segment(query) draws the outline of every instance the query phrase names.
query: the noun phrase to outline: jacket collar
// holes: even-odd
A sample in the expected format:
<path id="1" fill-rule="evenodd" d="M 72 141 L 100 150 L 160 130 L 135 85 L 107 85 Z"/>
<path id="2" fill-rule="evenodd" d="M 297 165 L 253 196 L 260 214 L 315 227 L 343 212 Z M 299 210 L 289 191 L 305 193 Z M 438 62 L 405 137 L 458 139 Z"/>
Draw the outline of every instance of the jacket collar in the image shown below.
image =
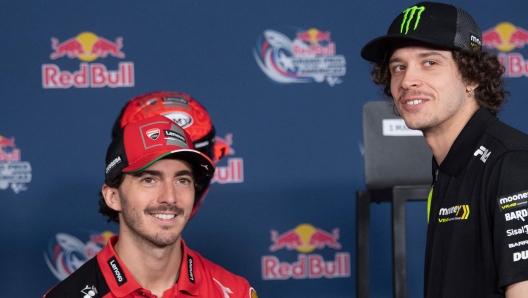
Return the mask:
<path id="1" fill-rule="evenodd" d="M 452 176 L 457 177 L 462 171 L 470 157 L 473 155 L 474 149 L 482 135 L 489 126 L 498 120 L 498 118 L 492 115 L 488 108 L 480 107 L 470 119 L 452 145 L 446 157 L 440 166 L 438 166 L 433 157 L 433 169 L 435 170 L 439 167 L 444 172 Z"/>
<path id="2" fill-rule="evenodd" d="M 98 253 L 97 260 L 106 281 L 112 293 L 117 297 L 125 297 L 136 291 L 143 289 L 133 277 L 119 257 L 116 253 L 114 247 L 120 237 L 116 235 L 110 238 L 105 248 Z M 175 285 L 172 289 L 173 294 L 182 291 L 194 296 L 200 296 L 199 286 L 202 274 L 194 264 L 196 259 L 195 254 L 192 250 L 188 249 L 182 239 L 181 243 L 182 247 L 182 261 L 180 267 L 180 272 L 179 277 Z"/>

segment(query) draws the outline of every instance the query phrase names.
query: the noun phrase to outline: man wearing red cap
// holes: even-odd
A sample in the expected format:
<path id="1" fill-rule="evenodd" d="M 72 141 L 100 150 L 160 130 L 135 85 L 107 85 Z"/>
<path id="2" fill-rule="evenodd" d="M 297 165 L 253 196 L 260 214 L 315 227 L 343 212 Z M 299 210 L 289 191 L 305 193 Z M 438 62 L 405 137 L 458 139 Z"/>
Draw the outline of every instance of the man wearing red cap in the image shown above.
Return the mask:
<path id="1" fill-rule="evenodd" d="M 402 11 L 391 24 L 386 35 L 376 38 L 365 45 L 361 52 L 363 58 L 374 63 L 372 77 L 375 83 L 382 86 L 386 95 L 393 98 L 395 108 L 411 129 L 421 130 L 433 154 L 433 167 L 434 179 L 429 197 L 428 212 L 429 219 L 426 248 L 424 297 L 528 297 L 528 228 L 525 221 L 528 217 L 528 136 L 498 120 L 496 115 L 505 99 L 506 93 L 501 85 L 504 69 L 493 54 L 482 50 L 482 33 L 473 18 L 465 11 L 452 5 L 432 2 L 421 2 Z"/>
<path id="2" fill-rule="evenodd" d="M 112 237 L 105 248 L 71 275 L 43 296 L 48 298 L 63 297 L 103 298 L 124 297 L 194 297 L 247 298 L 257 297 L 256 293 L 246 280 L 209 261 L 187 247 L 180 236 L 192 213 L 196 190 L 201 187 L 201 182 L 214 174 L 215 165 L 206 155 L 194 149 L 188 133 L 173 121 L 161 115 L 157 115 L 127 125 L 118 133 L 107 150 L 105 183 L 102 188 L 101 212 L 110 217 L 117 214 L 120 225 L 119 236 Z"/>

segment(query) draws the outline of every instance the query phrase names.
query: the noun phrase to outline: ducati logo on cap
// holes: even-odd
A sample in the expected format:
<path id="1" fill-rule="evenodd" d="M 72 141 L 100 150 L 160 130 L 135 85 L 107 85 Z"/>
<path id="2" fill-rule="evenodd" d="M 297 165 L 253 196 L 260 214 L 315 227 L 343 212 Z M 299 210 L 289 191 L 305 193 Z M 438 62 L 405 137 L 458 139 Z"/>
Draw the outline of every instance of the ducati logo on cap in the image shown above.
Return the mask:
<path id="1" fill-rule="evenodd" d="M 160 129 L 156 128 L 154 128 L 147 131 L 146 134 L 150 139 L 155 140 L 160 136 Z"/>

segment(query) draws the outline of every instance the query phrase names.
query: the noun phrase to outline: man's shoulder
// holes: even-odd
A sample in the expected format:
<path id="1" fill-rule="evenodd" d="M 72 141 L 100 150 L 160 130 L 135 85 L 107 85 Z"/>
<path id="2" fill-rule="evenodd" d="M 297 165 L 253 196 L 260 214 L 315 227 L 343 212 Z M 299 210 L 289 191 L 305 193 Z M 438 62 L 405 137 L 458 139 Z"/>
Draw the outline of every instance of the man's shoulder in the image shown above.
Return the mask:
<path id="1" fill-rule="evenodd" d="M 486 133 L 504 146 L 506 150 L 528 150 L 528 135 L 525 133 L 499 120 L 489 127 Z"/>
<path id="2" fill-rule="evenodd" d="M 66 297 L 87 297 L 84 295 L 89 295 L 88 292 L 97 293 L 100 295 L 95 297 L 103 297 L 109 290 L 100 268 L 96 257 L 89 260 L 64 280 L 60 282 L 47 292 L 44 296 L 45 298 Z"/>
<path id="3" fill-rule="evenodd" d="M 229 280 L 231 282 L 235 282 L 240 284 L 249 285 L 248 281 L 246 279 L 231 272 L 219 265 L 211 261 L 204 257 L 196 251 L 190 251 L 189 255 L 194 258 L 195 266 L 199 265 L 204 273 L 213 277 L 221 277 L 225 280 Z"/>

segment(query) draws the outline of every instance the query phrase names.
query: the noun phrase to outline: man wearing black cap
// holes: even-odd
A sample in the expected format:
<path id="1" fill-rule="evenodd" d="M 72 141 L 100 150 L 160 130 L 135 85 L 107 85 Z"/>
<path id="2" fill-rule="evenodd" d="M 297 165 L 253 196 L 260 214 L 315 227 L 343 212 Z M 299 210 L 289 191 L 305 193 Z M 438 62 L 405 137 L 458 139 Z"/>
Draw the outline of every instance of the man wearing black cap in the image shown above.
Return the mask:
<path id="1" fill-rule="evenodd" d="M 180 236 L 192 213 L 196 188 L 200 187 L 200 179 L 214 175 L 215 165 L 206 155 L 194 149 L 189 134 L 173 121 L 161 115 L 157 115 L 126 125 L 116 136 L 108 148 L 106 159 L 105 183 L 102 188 L 101 213 L 111 217 L 117 212 L 120 225 L 119 236 L 112 237 L 105 248 L 71 275 L 53 288 L 44 297 L 48 298 L 63 297 L 105 298 L 124 297 L 207 297 L 230 298 L 256 298 L 256 293 L 246 280 L 209 261 L 187 247 Z"/>
<path id="2" fill-rule="evenodd" d="M 496 115 L 507 94 L 502 87 L 502 76 L 504 69 L 494 55 L 482 50 L 482 34 L 472 17 L 460 8 L 451 5 L 429 2 L 422 2 L 403 10 L 390 25 L 387 35 L 374 39 L 363 48 L 361 54 L 364 59 L 373 62 L 372 78 L 375 83 L 382 86 L 386 95 L 393 98 L 393 104 L 409 128 L 421 130 L 433 154 L 433 168 L 434 178 L 428 204 L 428 226 L 425 268 L 425 297 L 528 297 L 528 136 L 498 120 Z"/>

